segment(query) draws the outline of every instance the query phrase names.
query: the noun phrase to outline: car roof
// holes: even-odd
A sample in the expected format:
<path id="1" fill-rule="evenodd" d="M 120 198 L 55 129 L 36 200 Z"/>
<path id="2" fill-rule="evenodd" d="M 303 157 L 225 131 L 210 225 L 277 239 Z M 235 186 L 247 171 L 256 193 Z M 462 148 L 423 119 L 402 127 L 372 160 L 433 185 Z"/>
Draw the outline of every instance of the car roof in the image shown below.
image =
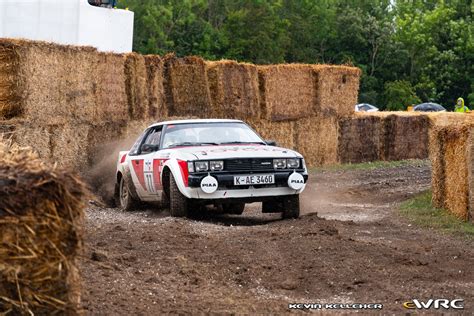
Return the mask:
<path id="1" fill-rule="evenodd" d="M 152 127 L 164 125 L 175 124 L 175 125 L 179 124 L 198 123 L 227 123 L 231 122 L 238 123 L 244 123 L 244 122 L 240 120 L 230 119 L 188 119 L 184 120 L 174 120 L 159 122 L 153 124 L 148 127 Z"/>

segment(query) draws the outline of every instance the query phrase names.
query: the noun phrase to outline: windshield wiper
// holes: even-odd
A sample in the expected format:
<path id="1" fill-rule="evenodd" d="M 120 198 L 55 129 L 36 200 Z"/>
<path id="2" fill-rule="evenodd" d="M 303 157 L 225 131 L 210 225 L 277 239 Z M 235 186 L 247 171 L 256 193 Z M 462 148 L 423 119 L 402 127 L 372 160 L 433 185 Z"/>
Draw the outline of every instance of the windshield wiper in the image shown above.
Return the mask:
<path id="1" fill-rule="evenodd" d="M 208 142 L 182 142 L 180 143 L 176 143 L 169 146 L 167 147 L 169 148 L 183 146 L 196 146 L 213 145 L 219 145 L 218 143 Z"/>
<path id="2" fill-rule="evenodd" d="M 221 145 L 224 144 L 266 144 L 263 142 L 256 141 L 254 142 L 247 142 L 237 141 L 233 141 L 231 142 L 224 142 L 220 143 Z"/>

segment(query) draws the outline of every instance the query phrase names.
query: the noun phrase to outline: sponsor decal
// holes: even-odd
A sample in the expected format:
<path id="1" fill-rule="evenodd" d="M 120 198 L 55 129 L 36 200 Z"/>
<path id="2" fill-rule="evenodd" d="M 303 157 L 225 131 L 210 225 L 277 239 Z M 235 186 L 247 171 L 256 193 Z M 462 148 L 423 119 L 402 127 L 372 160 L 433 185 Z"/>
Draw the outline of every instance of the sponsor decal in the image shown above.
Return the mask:
<path id="1" fill-rule="evenodd" d="M 435 309 L 439 310 L 440 309 L 453 309 L 457 310 L 464 309 L 464 304 L 463 299 L 455 299 L 451 300 L 447 299 L 431 299 L 424 301 L 418 299 L 414 299 L 403 303 L 403 307 L 407 309 Z"/>
<path id="2" fill-rule="evenodd" d="M 288 181 L 288 185 L 291 189 L 298 190 L 302 189 L 305 185 L 303 176 L 301 174 L 294 172 L 289 176 Z"/>
<path id="3" fill-rule="evenodd" d="M 218 186 L 218 184 L 217 179 L 209 175 L 208 175 L 201 180 L 201 184 L 200 185 L 203 192 L 209 194 L 213 193 L 217 190 Z"/>

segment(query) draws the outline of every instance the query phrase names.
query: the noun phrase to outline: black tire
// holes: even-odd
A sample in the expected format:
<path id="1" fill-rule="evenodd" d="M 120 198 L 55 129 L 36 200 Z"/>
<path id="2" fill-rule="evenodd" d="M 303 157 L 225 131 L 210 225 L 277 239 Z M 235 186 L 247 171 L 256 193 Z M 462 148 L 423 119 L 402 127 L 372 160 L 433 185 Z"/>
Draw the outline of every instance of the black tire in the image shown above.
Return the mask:
<path id="1" fill-rule="evenodd" d="M 121 177 L 120 181 L 118 185 L 118 198 L 116 203 L 119 208 L 123 210 L 128 211 L 134 210 L 138 208 L 140 203 L 133 197 L 131 193 L 129 188 L 129 184 L 126 178 L 127 177 Z"/>
<path id="2" fill-rule="evenodd" d="M 189 209 L 189 200 L 180 192 L 178 188 L 175 179 L 171 174 L 170 179 L 170 186 L 169 190 L 170 194 L 170 213 L 172 217 L 187 217 Z"/>
<path id="3" fill-rule="evenodd" d="M 291 196 L 286 196 L 283 201 L 283 205 L 284 209 L 282 213 L 283 220 L 284 219 L 295 219 L 299 217 L 300 213 L 300 206 L 299 195 L 289 195 Z"/>
<path id="4" fill-rule="evenodd" d="M 245 203 L 228 203 L 230 204 L 226 204 L 222 205 L 223 211 L 228 214 L 239 215 L 241 215 L 244 211 L 245 207 Z"/>

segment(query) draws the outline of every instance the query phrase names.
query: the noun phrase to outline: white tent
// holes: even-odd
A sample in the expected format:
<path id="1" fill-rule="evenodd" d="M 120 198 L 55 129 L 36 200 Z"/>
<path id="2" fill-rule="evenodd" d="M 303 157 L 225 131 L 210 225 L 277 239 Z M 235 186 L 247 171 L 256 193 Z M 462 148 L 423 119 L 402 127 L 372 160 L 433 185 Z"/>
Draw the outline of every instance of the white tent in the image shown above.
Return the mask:
<path id="1" fill-rule="evenodd" d="M 96 47 L 100 51 L 123 53 L 132 51 L 133 31 L 133 22 L 134 14 L 130 11 L 91 6 L 87 0 L 0 0 L 0 38 L 19 38 L 46 41 L 64 44 Z"/>

